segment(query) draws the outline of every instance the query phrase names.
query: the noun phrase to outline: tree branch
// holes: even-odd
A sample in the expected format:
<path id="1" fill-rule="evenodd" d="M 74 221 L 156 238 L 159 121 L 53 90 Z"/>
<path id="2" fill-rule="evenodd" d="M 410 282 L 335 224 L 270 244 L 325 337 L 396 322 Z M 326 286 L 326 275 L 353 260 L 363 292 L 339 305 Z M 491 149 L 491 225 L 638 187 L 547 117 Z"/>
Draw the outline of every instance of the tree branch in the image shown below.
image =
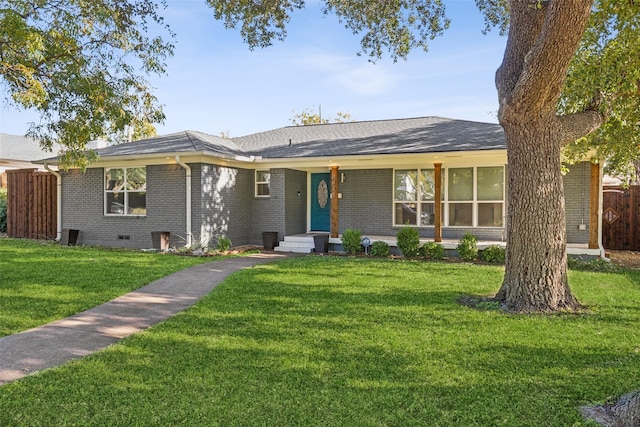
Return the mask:
<path id="1" fill-rule="evenodd" d="M 565 81 L 569 64 L 576 51 L 589 18 L 593 0 L 575 0 L 569 3 L 558 1 L 535 3 L 525 0 L 512 0 L 510 4 L 511 25 L 505 59 L 496 76 L 501 108 L 500 119 L 509 120 L 509 111 L 534 118 L 539 116 L 541 112 L 551 115 L 555 113 L 557 103 Z"/>
<path id="2" fill-rule="evenodd" d="M 534 109 L 530 112 L 541 111 L 554 112 L 566 78 L 566 74 L 571 60 L 574 56 L 588 22 L 593 0 L 575 0 L 570 3 L 556 1 L 550 2 L 545 10 L 545 21 L 541 32 L 531 50 L 526 56 L 523 71 L 513 96 L 514 104 L 518 106 L 528 105 Z M 571 27 L 571 31 L 566 30 Z"/>
<path id="3" fill-rule="evenodd" d="M 561 145 L 564 146 L 590 134 L 599 128 L 604 123 L 605 119 L 604 115 L 597 111 L 591 110 L 581 112 L 557 117 L 558 126 L 561 137 Z"/>
<path id="4" fill-rule="evenodd" d="M 530 0 L 511 0 L 509 4 L 509 10 L 511 10 L 509 32 L 503 61 L 496 73 L 496 85 L 498 93 L 501 110 L 499 116 L 507 112 L 502 108 L 511 105 L 512 96 L 520 78 L 525 62 L 525 57 L 530 51 L 542 28 L 544 21 L 544 12 L 530 8 Z M 523 32 L 523 28 L 528 29 Z"/>

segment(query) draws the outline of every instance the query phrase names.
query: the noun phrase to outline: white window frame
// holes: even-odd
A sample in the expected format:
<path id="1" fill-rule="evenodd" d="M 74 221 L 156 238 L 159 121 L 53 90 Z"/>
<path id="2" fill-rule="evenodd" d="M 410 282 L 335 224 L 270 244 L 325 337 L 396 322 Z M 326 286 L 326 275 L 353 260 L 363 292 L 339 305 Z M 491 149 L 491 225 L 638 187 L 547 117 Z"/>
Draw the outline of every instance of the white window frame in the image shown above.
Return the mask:
<path id="1" fill-rule="evenodd" d="M 255 171 L 254 179 L 255 183 L 254 192 L 255 197 L 260 198 L 269 198 L 271 189 L 270 182 L 271 173 L 269 169 L 260 169 Z M 259 194 L 259 189 L 260 185 L 266 185 L 269 190 L 269 194 Z M 258 178 L 259 174 L 262 174 L 266 172 L 269 176 L 269 180 L 265 181 L 259 181 Z"/>
<path id="2" fill-rule="evenodd" d="M 503 165 L 492 165 L 484 166 L 480 166 L 474 167 L 474 226 L 480 228 L 503 228 L 505 224 L 506 206 L 506 167 Z M 478 168 L 502 168 L 502 199 L 500 200 L 495 199 L 479 200 L 478 197 Z M 501 220 L 502 225 L 479 226 L 479 204 L 493 204 L 496 203 L 502 203 Z"/>
<path id="3" fill-rule="evenodd" d="M 506 168 L 504 164 L 489 164 L 491 165 L 473 166 L 459 166 L 442 168 L 443 189 L 442 208 L 442 226 L 454 228 L 503 228 L 505 219 L 506 205 Z M 478 200 L 478 168 L 502 168 L 503 172 L 502 177 L 502 200 Z M 472 178 L 473 193 L 472 200 L 466 201 L 449 201 L 449 169 L 466 169 L 472 168 L 473 177 Z M 409 224 L 409 226 L 419 228 L 431 228 L 435 226 L 429 225 L 423 226 L 419 225 L 421 212 L 420 175 L 424 171 L 433 170 L 433 167 L 418 168 L 405 167 L 394 169 L 393 178 L 392 223 L 392 227 L 399 227 L 406 226 L 406 224 L 396 224 L 396 203 L 403 202 L 395 199 L 396 179 L 396 170 L 409 171 L 416 171 L 418 180 L 417 189 L 416 224 Z M 479 203 L 502 203 L 502 225 L 488 226 L 479 226 Z M 472 225 L 468 226 L 450 226 L 449 209 L 451 203 L 468 203 L 472 204 Z"/>
<path id="4" fill-rule="evenodd" d="M 393 215 L 392 219 L 394 227 L 400 227 L 408 225 L 414 227 L 418 227 L 420 219 L 420 169 L 416 168 L 399 168 L 393 170 L 393 204 L 392 202 Z M 416 171 L 416 188 L 415 192 L 416 196 L 415 200 L 396 200 L 396 181 L 397 171 Z M 406 204 L 415 205 L 416 215 L 416 224 L 397 224 L 396 218 L 396 214 L 397 210 L 396 206 L 398 203 L 402 204 Z"/>
<path id="5" fill-rule="evenodd" d="M 447 183 L 445 186 L 446 190 L 444 204 L 445 205 L 444 209 L 446 213 L 446 220 L 443 225 L 446 226 L 456 228 L 460 228 L 477 227 L 476 215 L 477 209 L 476 191 L 477 187 L 476 183 L 477 177 L 477 172 L 476 167 L 468 166 L 455 167 L 445 168 L 443 176 Z M 450 200 L 449 196 L 450 192 L 451 184 L 449 179 L 450 171 L 456 169 L 471 169 L 472 177 L 471 175 L 472 185 L 471 192 L 472 192 L 470 200 Z M 451 218 L 450 211 L 453 204 L 467 205 L 471 205 L 472 216 L 470 225 L 450 225 Z"/>
<path id="6" fill-rule="evenodd" d="M 103 169 L 103 187 L 104 207 L 103 211 L 105 216 L 124 217 L 143 217 L 147 216 L 146 183 L 147 170 L 146 166 L 129 166 L 127 167 L 107 167 Z M 138 189 L 132 190 L 127 189 L 127 169 L 145 169 L 145 187 L 144 192 Z M 129 193 L 145 193 L 145 214 L 135 213 L 127 213 L 129 210 Z M 107 189 L 107 172 L 114 169 L 123 170 L 123 188 L 117 191 Z M 108 205 L 108 199 L 107 195 L 111 193 L 121 193 L 125 194 L 124 195 L 123 213 L 113 213 Z"/>

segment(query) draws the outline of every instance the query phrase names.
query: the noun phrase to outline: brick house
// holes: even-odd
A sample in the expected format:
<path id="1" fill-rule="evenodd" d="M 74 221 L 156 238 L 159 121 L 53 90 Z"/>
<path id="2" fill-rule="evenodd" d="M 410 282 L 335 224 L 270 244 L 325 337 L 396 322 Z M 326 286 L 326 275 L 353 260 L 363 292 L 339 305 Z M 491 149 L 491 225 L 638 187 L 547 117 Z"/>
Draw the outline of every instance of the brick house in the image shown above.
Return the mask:
<path id="1" fill-rule="evenodd" d="M 235 245 L 252 244 L 263 245 L 263 232 L 278 232 L 280 250 L 296 250 L 305 245 L 299 240 L 315 233 L 330 233 L 332 245 L 340 243 L 339 235 L 348 228 L 359 228 L 365 235 L 386 240 L 393 245 L 398 228 L 408 224 L 417 228 L 422 238 L 451 244 L 469 231 L 485 243 L 503 242 L 505 237 L 507 157 L 503 132 L 500 125 L 431 117 L 286 127 L 228 140 L 192 130 L 99 149 L 99 160 L 86 169 L 62 172 L 62 228 L 80 230 L 78 244 L 143 248 L 151 246 L 152 232 L 169 232 L 172 246 L 207 244 L 218 235 L 228 236 Z M 565 178 L 568 242 L 573 251 L 598 255 L 602 252 L 599 228 L 601 181 L 601 168 L 586 161 L 572 166 Z M 54 164 L 55 158 L 39 162 Z"/>

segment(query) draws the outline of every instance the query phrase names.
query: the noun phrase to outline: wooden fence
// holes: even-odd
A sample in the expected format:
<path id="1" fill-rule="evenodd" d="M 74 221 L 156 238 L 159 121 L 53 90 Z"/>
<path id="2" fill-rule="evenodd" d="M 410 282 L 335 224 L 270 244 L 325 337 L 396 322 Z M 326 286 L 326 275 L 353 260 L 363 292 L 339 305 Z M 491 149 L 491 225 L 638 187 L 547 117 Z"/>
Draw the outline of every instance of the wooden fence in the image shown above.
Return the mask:
<path id="1" fill-rule="evenodd" d="M 640 251 L 640 186 L 632 186 L 628 188 L 618 187 L 604 187 L 603 196 L 603 214 L 602 221 L 603 245 L 605 249 L 618 250 L 625 250 Z"/>
<path id="2" fill-rule="evenodd" d="M 57 184 L 56 177 L 48 172 L 38 172 L 31 169 L 7 170 L 7 235 L 14 238 L 55 239 L 57 235 Z"/>

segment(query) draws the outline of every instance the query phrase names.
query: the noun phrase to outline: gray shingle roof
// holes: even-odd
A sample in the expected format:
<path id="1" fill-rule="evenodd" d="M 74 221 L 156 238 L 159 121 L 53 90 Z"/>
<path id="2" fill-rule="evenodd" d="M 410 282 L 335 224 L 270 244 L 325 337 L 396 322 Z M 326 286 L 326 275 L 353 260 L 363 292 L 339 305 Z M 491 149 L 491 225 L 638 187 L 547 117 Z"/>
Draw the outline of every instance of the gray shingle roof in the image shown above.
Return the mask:
<path id="1" fill-rule="evenodd" d="M 247 154 L 269 158 L 315 157 L 359 155 L 452 152 L 506 149 L 504 134 L 501 125 L 495 124 L 457 120 L 435 117 L 369 121 L 333 124 L 286 127 L 233 139 Z"/>
<path id="2" fill-rule="evenodd" d="M 234 158 L 250 156 L 260 156 L 264 158 L 298 158 L 339 156 L 401 154 L 502 150 L 506 148 L 503 130 L 500 125 L 435 117 L 415 118 L 285 127 L 232 139 L 227 139 L 194 131 L 185 131 L 138 141 L 101 148 L 96 151 L 102 159 L 108 157 L 204 153 L 223 158 Z"/>
<path id="3" fill-rule="evenodd" d="M 148 155 L 157 154 L 180 153 L 211 153 L 218 156 L 228 158 L 233 158 L 237 156 L 245 156 L 246 154 L 235 145 L 231 140 L 194 131 L 183 131 L 180 132 L 122 144 L 114 145 L 104 148 L 96 150 L 100 157 Z"/>
<path id="4" fill-rule="evenodd" d="M 27 137 L 0 133 L 0 159 L 8 161 L 32 161 L 55 155 L 55 150 L 53 153 L 42 149 L 38 141 Z"/>

